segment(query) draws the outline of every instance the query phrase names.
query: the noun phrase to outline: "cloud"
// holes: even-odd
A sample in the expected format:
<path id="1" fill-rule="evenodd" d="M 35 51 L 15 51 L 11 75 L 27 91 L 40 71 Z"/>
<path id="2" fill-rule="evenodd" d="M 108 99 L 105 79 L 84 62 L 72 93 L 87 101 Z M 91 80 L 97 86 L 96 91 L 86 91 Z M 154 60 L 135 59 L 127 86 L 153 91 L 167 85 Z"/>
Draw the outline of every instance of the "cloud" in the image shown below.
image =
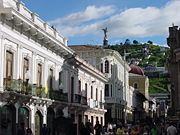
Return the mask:
<path id="1" fill-rule="evenodd" d="M 53 24 L 55 25 L 56 24 L 77 25 L 83 22 L 84 22 L 100 18 L 110 15 L 115 12 L 116 8 L 113 6 L 102 6 L 98 8 L 95 6 L 88 6 L 85 10 L 85 11 L 75 13 L 71 14 L 66 17 L 57 19 L 49 22 L 49 23 L 53 25 Z"/>
<path id="2" fill-rule="evenodd" d="M 60 33 L 61 33 L 67 37 L 79 36 L 96 35 L 103 35 L 101 29 L 107 27 L 108 27 L 108 35 L 115 38 L 130 37 L 141 37 L 156 36 L 160 36 L 167 35 L 168 31 L 168 27 L 173 23 L 175 23 L 175 25 L 180 25 L 180 11 L 180 1 L 178 0 L 174 0 L 169 2 L 164 6 L 159 8 L 155 7 L 137 8 L 133 8 L 125 9 L 123 12 L 121 9 L 117 10 L 112 6 L 103 6 L 98 8 L 94 6 L 90 6 L 88 7 L 83 11 L 76 13 L 74 13 L 66 17 L 57 19 L 58 20 L 51 21 L 52 24 L 56 24 L 56 26 Z"/>

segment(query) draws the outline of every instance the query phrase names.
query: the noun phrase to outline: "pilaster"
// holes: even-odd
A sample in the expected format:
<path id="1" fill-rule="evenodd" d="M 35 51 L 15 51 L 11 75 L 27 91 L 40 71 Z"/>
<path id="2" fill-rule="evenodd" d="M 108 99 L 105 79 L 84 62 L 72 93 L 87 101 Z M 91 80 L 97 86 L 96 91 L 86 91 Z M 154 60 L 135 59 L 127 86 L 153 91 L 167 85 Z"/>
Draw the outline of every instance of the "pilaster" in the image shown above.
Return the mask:
<path id="1" fill-rule="evenodd" d="M 4 71 L 4 65 L 5 61 L 4 56 L 4 39 L 3 35 L 0 35 L 0 60 L 1 58 L 0 67 L 0 91 L 3 91 L 3 85 Z"/>
<path id="2" fill-rule="evenodd" d="M 16 65 L 17 71 L 16 77 L 17 79 L 21 78 L 22 80 L 22 66 L 23 68 L 22 61 L 22 47 L 23 46 L 19 45 L 17 47 L 17 61 Z"/>
<path id="3" fill-rule="evenodd" d="M 37 56 L 36 52 L 33 52 L 32 55 L 32 68 L 31 72 L 32 74 L 31 78 L 32 80 L 32 84 L 36 84 L 36 64 L 37 66 L 36 60 L 36 56 Z"/>

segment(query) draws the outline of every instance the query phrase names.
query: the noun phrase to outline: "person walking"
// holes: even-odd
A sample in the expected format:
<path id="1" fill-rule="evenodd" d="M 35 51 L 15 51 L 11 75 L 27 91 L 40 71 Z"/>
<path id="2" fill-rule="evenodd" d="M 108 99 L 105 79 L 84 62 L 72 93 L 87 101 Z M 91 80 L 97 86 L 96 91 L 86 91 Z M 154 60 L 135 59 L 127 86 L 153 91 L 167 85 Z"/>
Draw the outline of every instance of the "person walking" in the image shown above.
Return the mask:
<path id="1" fill-rule="evenodd" d="M 99 121 L 97 121 L 94 127 L 95 131 L 95 135 L 101 135 L 102 130 L 102 126 L 99 124 Z"/>
<path id="2" fill-rule="evenodd" d="M 21 123 L 19 129 L 18 127 L 17 135 L 26 135 L 25 124 L 26 123 Z"/>
<path id="3" fill-rule="evenodd" d="M 121 124 L 117 129 L 116 134 L 117 135 L 124 135 L 125 133 L 123 128 Z"/>
<path id="4" fill-rule="evenodd" d="M 154 124 L 152 128 L 150 131 L 150 135 L 159 135 L 158 132 L 158 130 Z"/>
<path id="5" fill-rule="evenodd" d="M 138 127 L 136 125 L 130 133 L 130 135 L 139 135 Z"/>
<path id="6" fill-rule="evenodd" d="M 41 131 L 42 135 L 49 135 L 49 130 L 46 124 L 45 125 L 44 123 Z"/>
<path id="7" fill-rule="evenodd" d="M 90 121 L 89 119 L 86 123 L 87 133 L 89 135 L 92 133 L 93 135 L 93 126 L 91 122 Z"/>
<path id="8" fill-rule="evenodd" d="M 167 129 L 167 135 L 177 135 L 177 130 L 175 126 L 174 127 L 173 123 L 170 123 L 170 125 Z"/>
<path id="9" fill-rule="evenodd" d="M 33 135 L 32 132 L 31 128 L 27 128 L 26 131 L 26 135 Z"/>

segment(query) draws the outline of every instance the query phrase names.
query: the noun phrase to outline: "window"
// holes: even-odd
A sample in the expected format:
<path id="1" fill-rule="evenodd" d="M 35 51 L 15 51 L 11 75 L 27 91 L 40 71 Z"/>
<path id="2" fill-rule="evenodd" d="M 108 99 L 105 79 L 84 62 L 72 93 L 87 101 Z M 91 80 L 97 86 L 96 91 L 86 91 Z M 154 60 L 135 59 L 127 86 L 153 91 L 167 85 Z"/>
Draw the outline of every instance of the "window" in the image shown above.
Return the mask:
<path id="1" fill-rule="evenodd" d="M 49 72 L 49 89 L 51 90 L 53 87 L 53 69 L 50 69 Z"/>
<path id="2" fill-rule="evenodd" d="M 103 74 L 103 63 L 101 63 L 101 71 Z"/>
<path id="3" fill-rule="evenodd" d="M 59 85 L 61 85 L 62 81 L 62 72 L 59 72 Z"/>
<path id="4" fill-rule="evenodd" d="M 85 96 L 87 99 L 87 83 L 85 83 Z"/>
<path id="5" fill-rule="evenodd" d="M 137 89 L 138 88 L 138 84 L 136 83 L 134 83 L 134 89 Z"/>
<path id="6" fill-rule="evenodd" d="M 8 51 L 6 53 L 6 78 L 12 78 L 13 74 L 13 53 L 12 53 Z"/>
<path id="7" fill-rule="evenodd" d="M 102 89 L 100 92 L 100 100 L 102 103 Z"/>
<path id="8" fill-rule="evenodd" d="M 111 63 L 111 75 L 113 72 L 113 65 Z"/>
<path id="9" fill-rule="evenodd" d="M 96 87 L 96 100 L 98 100 L 98 89 Z"/>
<path id="10" fill-rule="evenodd" d="M 93 99 L 93 87 L 91 85 L 91 99 Z"/>
<path id="11" fill-rule="evenodd" d="M 109 85 L 107 84 L 105 84 L 105 96 L 109 96 Z"/>
<path id="12" fill-rule="evenodd" d="M 74 90 L 74 77 L 71 77 L 71 102 L 73 102 Z"/>
<path id="13" fill-rule="evenodd" d="M 111 83 L 111 98 L 113 95 L 113 87 Z"/>
<path id="14" fill-rule="evenodd" d="M 29 80 L 28 76 L 27 71 L 28 73 L 29 67 L 29 60 L 26 58 L 24 58 L 23 72 L 23 81 L 26 82 L 27 80 L 28 78 Z"/>
<path id="15" fill-rule="evenodd" d="M 81 91 L 81 81 L 79 79 L 79 90 L 78 92 L 80 95 Z"/>
<path id="16" fill-rule="evenodd" d="M 109 61 L 107 59 L 105 62 L 105 73 L 109 73 Z"/>
<path id="17" fill-rule="evenodd" d="M 40 64 L 38 64 L 37 71 L 37 85 L 40 86 L 42 81 L 42 65 Z"/>

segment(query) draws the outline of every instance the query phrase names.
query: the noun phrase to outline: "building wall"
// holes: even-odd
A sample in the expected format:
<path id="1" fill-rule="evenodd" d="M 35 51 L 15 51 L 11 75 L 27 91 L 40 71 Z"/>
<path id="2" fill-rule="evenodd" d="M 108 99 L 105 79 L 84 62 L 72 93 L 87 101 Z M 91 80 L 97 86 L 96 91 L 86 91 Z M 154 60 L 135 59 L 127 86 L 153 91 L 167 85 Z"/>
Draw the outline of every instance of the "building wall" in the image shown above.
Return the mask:
<path id="1" fill-rule="evenodd" d="M 108 49 L 104 49 L 97 47 L 96 49 L 95 46 L 90 46 L 84 49 L 80 46 L 76 48 L 76 46 L 72 46 L 72 50 L 73 48 L 79 56 L 87 61 L 94 66 L 99 69 L 99 71 L 103 72 L 108 79 L 109 77 L 109 80 L 107 84 L 109 85 L 109 96 L 105 96 L 106 108 L 111 110 L 110 117 L 114 119 L 125 119 L 125 117 L 124 112 L 125 114 L 124 106 L 126 106 L 126 101 L 129 101 L 126 99 L 126 95 L 129 91 L 129 80 L 128 82 L 129 73 L 128 73 L 130 69 L 126 62 L 124 62 L 122 58 L 119 54 L 118 52 Z M 108 61 L 109 63 L 109 73 L 105 73 L 105 62 Z M 108 103 L 113 105 L 107 105 Z M 103 66 L 102 70 L 101 67 L 101 66 Z"/>
<path id="2" fill-rule="evenodd" d="M 9 120 L 8 126 L 6 126 L 7 130 L 0 128 L 0 132 L 7 133 L 11 135 L 16 132 L 21 122 L 19 120 L 21 111 L 27 109 L 28 115 L 24 118 L 28 121 L 26 127 L 30 127 L 35 135 L 41 135 L 37 133 L 37 127 L 41 128 L 43 124 L 52 124 L 54 119 L 58 120 L 58 124 L 52 126 L 64 125 L 68 126 L 57 119 L 62 118 L 70 118 L 72 110 L 75 115 L 75 124 L 78 124 L 80 118 L 79 116 L 84 117 L 84 113 L 88 113 L 90 118 L 92 116 L 102 119 L 102 123 L 104 123 L 104 89 L 104 85 L 106 81 L 105 76 L 98 74 L 93 70 L 88 67 L 85 69 L 75 63 L 71 64 L 68 63 L 69 57 L 74 57 L 74 51 L 67 47 L 67 40 L 62 36 L 58 34 L 56 30 L 52 28 L 44 22 L 36 15 L 27 9 L 22 2 L 18 2 L 14 0 L 0 0 L 0 6 L 1 10 L 0 19 L 0 60 L 1 58 L 0 67 L 0 116 L 9 111 L 11 116 L 9 118 L 1 117 L 0 124 L 2 124 L 4 118 L 7 123 Z M 90 86 L 98 89 L 98 96 L 97 103 L 94 107 L 89 104 L 75 103 L 71 100 L 74 95 L 70 94 L 73 86 L 74 90 L 74 94 L 78 94 L 78 80 L 82 81 L 82 91 L 84 88 L 84 84 L 88 83 L 88 91 L 87 97 L 90 98 Z M 7 69 L 6 54 L 7 50 L 13 54 L 13 64 L 12 68 L 13 72 L 12 78 L 7 78 L 6 75 Z M 30 93 L 23 93 L 23 87 L 21 87 L 25 82 L 20 83 L 23 79 L 23 72 L 24 58 L 29 60 L 27 76 L 27 86 L 31 86 L 26 89 Z M 33 87 L 37 86 L 37 73 L 38 64 L 42 64 L 42 76 L 40 89 L 38 94 L 38 89 Z M 52 69 L 52 89 L 50 89 L 50 69 Z M 71 77 L 74 77 L 74 85 L 71 87 Z M 16 86 L 12 85 L 12 81 L 18 82 Z M 102 101 L 100 100 L 100 89 L 102 92 Z M 7 7 L 12 7 L 12 13 L 11 10 L 7 10 Z M 93 90 L 93 100 L 95 96 L 95 92 Z M 60 131 L 59 127 L 56 127 L 56 131 Z M 8 130 L 10 126 L 14 130 Z M 102 102 L 101 107 L 98 102 Z M 60 73 L 62 73 L 60 80 Z M 9 79 L 9 82 L 5 81 Z"/>

